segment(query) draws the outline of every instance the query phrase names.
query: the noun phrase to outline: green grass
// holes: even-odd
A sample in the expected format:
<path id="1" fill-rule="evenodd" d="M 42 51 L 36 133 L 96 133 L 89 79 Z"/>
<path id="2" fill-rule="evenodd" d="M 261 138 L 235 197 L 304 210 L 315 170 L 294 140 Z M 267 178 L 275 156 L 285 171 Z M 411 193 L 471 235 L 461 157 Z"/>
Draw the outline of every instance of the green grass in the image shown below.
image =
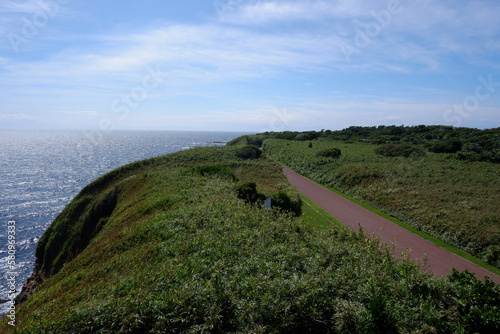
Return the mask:
<path id="1" fill-rule="evenodd" d="M 353 197 L 331 188 L 328 189 L 345 198 L 378 215 L 388 220 L 429 241 L 440 247 L 441 247 L 474 263 L 500 276 L 500 269 L 485 262 L 467 253 L 462 250 L 442 241 L 439 239 L 417 229 L 408 224 L 401 221 L 391 216 L 368 204 Z"/>
<path id="2" fill-rule="evenodd" d="M 500 194 L 497 190 L 500 186 L 500 165 L 483 162 L 470 162 L 447 159 L 447 155 L 428 153 L 424 156 L 398 157 L 388 157 L 377 155 L 374 151 L 375 145 L 362 143 L 347 143 L 323 139 L 304 142 L 272 139 L 264 141 L 263 150 L 299 173 L 344 195 L 348 194 L 350 199 L 354 199 L 367 208 L 378 213 L 385 212 L 389 218 L 396 217 L 396 222 L 436 243 L 453 250 L 445 244 L 455 247 L 455 251 L 490 269 L 493 266 L 500 267 Z M 339 149 L 343 152 L 339 159 L 316 158 L 316 152 L 334 147 Z M 466 253 L 471 254 L 479 260 L 471 258 Z"/>
<path id="3" fill-rule="evenodd" d="M 261 204 L 248 204 L 237 196 L 238 184 L 251 181 L 256 182 L 258 191 L 271 196 L 281 191 L 293 195 L 294 189 L 287 181 L 278 164 L 265 157 L 247 160 L 238 158 L 238 150 L 230 147 L 188 150 L 126 166 L 104 176 L 88 186 L 65 209 L 47 231 L 36 253 L 44 255 L 37 263 L 38 270 L 47 270 L 45 280 L 27 302 L 17 307 L 15 329 L 8 325 L 6 319 L 0 320 L 0 332 L 5 333 L 268 333 L 376 333 L 387 332 L 414 333 L 487 333 L 499 330 L 500 288 L 490 281 L 480 282 L 467 273 L 455 273 L 448 278 L 436 279 L 407 258 L 400 262 L 377 240 L 341 227 L 323 211 L 304 198 L 301 217 L 277 210 L 265 210 Z M 74 226 L 94 225 L 96 219 L 98 226 L 82 247 L 72 248 L 79 240 Z M 119 194 L 110 212 L 98 208 L 116 193 Z M 60 246 L 47 247 L 56 235 Z M 82 225 L 66 223 L 82 219 Z"/>
<path id="4" fill-rule="evenodd" d="M 443 248 L 476 264 L 481 267 L 490 271 L 500 276 L 500 269 L 485 262 L 470 254 L 439 239 L 417 229 L 408 224 L 401 221 L 387 214 L 363 201 L 332 188 L 326 187 L 326 188 L 335 193 L 378 215 L 433 243 L 438 246 Z M 300 193 L 300 197 L 304 203 L 303 208 L 303 216 L 308 217 L 311 222 L 321 228 L 329 229 L 333 225 L 344 227 L 344 225 L 320 207 Z"/>
<path id="5" fill-rule="evenodd" d="M 300 195 L 303 204 L 302 207 L 302 217 L 307 221 L 314 225 L 314 226 L 322 229 L 329 230 L 334 227 L 341 228 L 345 228 L 345 226 L 332 216 L 305 196 L 301 194 Z"/>
<path id="6" fill-rule="evenodd" d="M 482 267 L 500 276 L 500 269 L 487 263 L 473 256 L 426 233 L 416 229 L 409 225 L 393 217 L 366 203 L 346 194 L 334 189 L 326 187 L 327 189 L 380 216 L 435 244 Z M 309 209 L 307 213 L 315 223 L 322 227 L 327 227 L 333 224 L 339 224 L 343 226 L 342 223 L 337 220 L 311 201 L 301 194 L 301 198 L 307 203 Z"/>

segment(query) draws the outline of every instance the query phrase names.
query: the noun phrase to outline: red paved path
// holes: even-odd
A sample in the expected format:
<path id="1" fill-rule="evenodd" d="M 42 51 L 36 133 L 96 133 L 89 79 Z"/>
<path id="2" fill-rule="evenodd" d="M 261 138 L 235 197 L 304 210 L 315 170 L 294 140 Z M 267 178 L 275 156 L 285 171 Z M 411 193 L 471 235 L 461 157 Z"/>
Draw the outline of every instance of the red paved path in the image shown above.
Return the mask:
<path id="1" fill-rule="evenodd" d="M 382 242 L 395 242 L 396 254 L 400 254 L 404 251 L 411 250 L 410 258 L 419 261 L 426 255 L 429 268 L 436 276 L 444 276 L 451 274 L 452 268 L 462 271 L 466 269 L 475 273 L 477 278 L 482 279 L 486 276 L 500 285 L 500 276 L 480 267 L 473 263 L 440 247 L 372 212 L 354 203 L 285 167 L 284 171 L 290 183 L 296 187 L 299 191 L 346 226 L 357 231 L 360 224 L 366 234 L 373 234 L 380 237 Z"/>

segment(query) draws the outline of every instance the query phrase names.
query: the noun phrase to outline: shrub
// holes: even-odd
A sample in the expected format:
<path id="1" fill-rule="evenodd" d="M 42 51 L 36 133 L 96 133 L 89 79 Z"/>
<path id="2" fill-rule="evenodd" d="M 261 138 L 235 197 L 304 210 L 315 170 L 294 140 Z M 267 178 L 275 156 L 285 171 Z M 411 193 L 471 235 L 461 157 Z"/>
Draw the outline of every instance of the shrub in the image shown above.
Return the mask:
<path id="1" fill-rule="evenodd" d="M 260 200 L 262 201 L 265 200 L 265 196 L 262 194 L 258 193 L 256 188 L 257 186 L 255 182 L 247 182 L 242 184 L 237 187 L 237 197 L 244 200 L 245 202 L 250 203 L 255 203 Z"/>
<path id="2" fill-rule="evenodd" d="M 353 167 L 346 171 L 339 179 L 342 185 L 345 185 L 349 187 L 353 187 L 358 185 L 371 183 L 383 178 L 383 174 L 375 170 L 372 170 L 360 167 Z"/>
<path id="3" fill-rule="evenodd" d="M 400 144 L 388 144 L 379 146 L 375 148 L 375 154 L 391 157 L 401 156 L 405 157 L 416 156 L 423 156 L 425 153 L 425 151 L 417 145 L 405 143 Z"/>
<path id="4" fill-rule="evenodd" d="M 500 322 L 497 321 L 500 319 L 500 288 L 492 281 L 486 278 L 484 283 L 475 278 L 475 274 L 467 271 L 459 272 L 453 268 L 452 274 L 448 276 L 448 279 L 454 287 L 453 299 L 458 307 L 457 309 L 464 327 L 466 333 L 498 333 L 500 330 Z"/>
<path id="5" fill-rule="evenodd" d="M 427 145 L 429 150 L 430 151 L 436 153 L 455 153 L 461 150 L 462 148 L 462 144 L 460 140 L 455 138 L 454 138 L 447 141 L 439 141 L 433 142 Z"/>
<path id="6" fill-rule="evenodd" d="M 237 177 L 235 175 L 234 171 L 230 168 L 226 166 L 222 165 L 201 165 L 201 166 L 194 167 L 193 172 L 202 176 L 214 175 L 229 179 L 233 181 L 237 181 Z"/>
<path id="7" fill-rule="evenodd" d="M 279 192 L 272 196 L 272 198 L 271 203 L 272 207 L 276 207 L 283 211 L 287 212 L 291 212 L 298 216 L 301 214 L 301 202 L 299 197 L 296 201 L 295 199 L 295 201 L 291 199 L 289 195 L 283 191 L 279 191 Z"/>
<path id="8" fill-rule="evenodd" d="M 283 191 L 279 191 L 271 197 L 271 203 L 272 207 L 277 208 L 282 211 L 294 213 L 298 217 L 301 213 L 301 202 L 299 196 L 295 200 L 290 197 L 287 193 Z M 248 203 L 261 203 L 266 199 L 266 195 L 262 194 L 257 191 L 257 186 L 255 182 L 247 182 L 238 186 L 236 190 L 237 192 L 237 197 L 243 200 Z"/>
<path id="9" fill-rule="evenodd" d="M 500 163 L 500 149 L 489 151 L 482 150 L 481 148 L 471 146 L 466 148 L 463 150 L 456 153 L 455 158 L 459 160 L 464 160 L 473 162 L 476 161 L 485 161 L 495 163 Z"/>
<path id="10" fill-rule="evenodd" d="M 305 132 L 298 134 L 295 138 L 295 140 L 303 141 L 307 140 L 311 140 L 315 139 L 319 137 L 320 133 L 313 131 L 307 131 L 309 132 Z"/>
<path id="11" fill-rule="evenodd" d="M 262 152 L 261 151 L 257 146 L 253 145 L 245 145 L 237 150 L 236 154 L 238 158 L 244 159 L 246 160 L 257 159 L 261 156 Z"/>
<path id="12" fill-rule="evenodd" d="M 391 333 L 396 333 L 397 329 L 395 325 L 395 321 L 387 311 L 387 297 L 378 295 L 372 298 L 369 303 L 368 307 L 372 317 L 373 332 L 378 334 Z"/>
<path id="13" fill-rule="evenodd" d="M 337 148 L 330 148 L 328 149 L 322 150 L 317 152 L 316 155 L 316 157 L 323 157 L 336 159 L 340 157 L 341 155 L 341 150 Z"/>

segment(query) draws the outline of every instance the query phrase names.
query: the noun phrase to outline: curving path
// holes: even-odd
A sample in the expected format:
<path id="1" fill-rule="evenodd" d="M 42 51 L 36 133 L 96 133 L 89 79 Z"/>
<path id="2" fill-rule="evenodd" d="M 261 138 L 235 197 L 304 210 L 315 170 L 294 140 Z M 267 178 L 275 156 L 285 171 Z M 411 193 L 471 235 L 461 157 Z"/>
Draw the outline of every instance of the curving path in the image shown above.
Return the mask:
<path id="1" fill-rule="evenodd" d="M 500 285 L 500 276 L 493 273 L 463 258 L 440 247 L 372 212 L 304 177 L 285 166 L 283 170 L 289 181 L 293 185 L 303 194 L 347 227 L 357 231 L 361 225 L 365 233 L 379 236 L 381 241 L 389 243 L 394 242 L 396 254 L 402 254 L 402 252 L 410 251 L 410 258 L 421 263 L 426 254 L 428 269 L 437 276 L 445 276 L 452 273 L 452 267 L 460 271 L 467 270 L 475 273 L 477 278 L 482 279 L 486 276 Z"/>

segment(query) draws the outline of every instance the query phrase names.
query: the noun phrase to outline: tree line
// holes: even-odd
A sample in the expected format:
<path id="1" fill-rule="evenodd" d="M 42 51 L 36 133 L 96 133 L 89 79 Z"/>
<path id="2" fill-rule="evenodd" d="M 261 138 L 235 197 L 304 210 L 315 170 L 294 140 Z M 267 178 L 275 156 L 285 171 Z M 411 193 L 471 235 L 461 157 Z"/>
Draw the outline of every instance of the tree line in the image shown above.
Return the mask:
<path id="1" fill-rule="evenodd" d="M 471 161 L 485 161 L 495 163 L 500 163 L 500 128 L 484 129 L 466 128 L 438 125 L 397 126 L 393 125 L 387 126 L 382 125 L 369 127 L 353 126 L 340 130 L 302 131 L 266 132 L 251 136 L 246 136 L 247 144 L 261 146 L 263 141 L 269 138 L 299 141 L 306 141 L 321 138 L 349 142 L 365 142 L 379 145 L 394 144 L 409 144 L 414 145 L 425 151 L 448 154 L 455 159 Z"/>

